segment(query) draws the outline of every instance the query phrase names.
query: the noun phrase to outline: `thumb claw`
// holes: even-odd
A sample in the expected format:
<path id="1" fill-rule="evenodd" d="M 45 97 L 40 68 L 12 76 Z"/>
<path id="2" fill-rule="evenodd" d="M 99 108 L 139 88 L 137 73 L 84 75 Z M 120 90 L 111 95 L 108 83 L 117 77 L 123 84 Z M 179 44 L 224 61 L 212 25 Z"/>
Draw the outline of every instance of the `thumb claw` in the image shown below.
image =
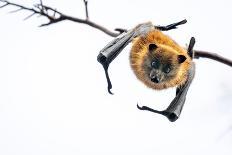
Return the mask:
<path id="1" fill-rule="evenodd" d="M 138 104 L 137 102 L 137 108 L 141 110 L 143 110 L 143 105 L 141 108 Z"/>

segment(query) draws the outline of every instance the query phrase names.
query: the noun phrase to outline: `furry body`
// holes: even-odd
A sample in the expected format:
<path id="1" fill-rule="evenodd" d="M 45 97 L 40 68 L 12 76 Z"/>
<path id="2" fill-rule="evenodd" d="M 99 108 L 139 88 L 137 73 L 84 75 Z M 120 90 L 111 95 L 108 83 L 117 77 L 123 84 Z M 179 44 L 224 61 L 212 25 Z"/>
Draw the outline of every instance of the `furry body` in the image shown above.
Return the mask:
<path id="1" fill-rule="evenodd" d="M 169 37 L 158 30 L 156 29 L 150 31 L 146 36 L 142 36 L 137 38 L 133 41 L 133 45 L 130 54 L 130 61 L 131 67 L 135 74 L 137 78 L 150 88 L 159 90 L 184 84 L 187 78 L 187 74 L 191 64 L 191 59 L 187 53 L 187 51 L 180 46 L 174 41 Z M 150 80 L 154 76 L 156 80 Z"/>

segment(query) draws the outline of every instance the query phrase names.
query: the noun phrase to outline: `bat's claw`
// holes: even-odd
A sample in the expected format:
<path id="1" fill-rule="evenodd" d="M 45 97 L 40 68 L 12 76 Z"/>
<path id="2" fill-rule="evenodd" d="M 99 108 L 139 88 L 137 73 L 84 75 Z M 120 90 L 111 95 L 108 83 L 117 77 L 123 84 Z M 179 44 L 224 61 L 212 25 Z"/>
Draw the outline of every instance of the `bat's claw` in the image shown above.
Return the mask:
<path id="1" fill-rule="evenodd" d="M 111 88 L 108 88 L 108 92 L 109 94 L 114 95 L 111 90 Z"/>
<path id="2" fill-rule="evenodd" d="M 164 115 L 163 114 L 163 112 L 161 111 L 155 110 L 149 107 L 145 106 L 140 107 L 137 103 L 137 108 L 140 110 L 145 110 L 156 113 Z"/>
<path id="3" fill-rule="evenodd" d="M 137 107 L 139 110 L 143 110 L 143 107 L 140 107 L 137 103 Z"/>
<path id="4" fill-rule="evenodd" d="M 187 23 L 187 21 L 185 18 L 184 20 L 171 24 L 170 24 L 166 26 L 156 26 L 154 27 L 162 31 L 166 31 L 174 29 L 178 28 L 177 27 L 177 26 Z"/>
<path id="5" fill-rule="evenodd" d="M 170 112 L 166 110 L 162 111 L 155 110 L 149 107 L 145 106 L 139 106 L 137 103 L 137 108 L 140 110 L 145 110 L 155 113 L 163 115 L 167 117 L 169 121 L 174 122 L 175 121 L 179 118 L 174 112 Z"/>

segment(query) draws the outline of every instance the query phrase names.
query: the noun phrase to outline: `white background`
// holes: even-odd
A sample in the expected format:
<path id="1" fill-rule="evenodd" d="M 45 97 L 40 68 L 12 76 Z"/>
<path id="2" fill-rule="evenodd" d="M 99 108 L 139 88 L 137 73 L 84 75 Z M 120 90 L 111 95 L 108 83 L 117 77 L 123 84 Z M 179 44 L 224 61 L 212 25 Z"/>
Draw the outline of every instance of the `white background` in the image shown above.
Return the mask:
<path id="1" fill-rule="evenodd" d="M 21 20 L 31 13 L 24 11 L 13 14 L 8 14 L 14 7 L 0 9 L 0 155 L 84 155 L 91 155 L 95 154 L 108 155 L 128 154 L 139 155 L 143 154 L 150 155 L 159 154 L 166 155 L 170 154 L 189 155 L 202 154 L 221 155 L 232 155 L 232 72 L 231 68 L 218 62 L 206 59 L 195 60 L 196 64 L 196 76 L 190 89 L 180 119 L 173 123 L 169 122 L 165 117 L 148 112 L 140 111 L 136 108 L 136 104 L 145 105 L 158 109 L 163 109 L 168 106 L 175 93 L 174 89 L 158 92 L 147 88 L 135 78 L 130 68 L 128 58 L 131 45 L 126 48 L 110 66 L 110 73 L 115 95 L 111 96 L 107 93 L 105 76 L 102 67 L 96 60 L 98 53 L 107 43 L 113 39 L 100 31 L 85 25 L 67 21 L 38 29 L 39 24 L 47 22 L 45 18 L 32 18 L 27 21 Z M 99 0 L 89 0 L 89 13 L 90 19 L 112 30 L 117 27 L 129 29 L 142 22 L 151 21 L 157 25 L 166 25 L 186 18 L 188 23 L 167 33 L 179 43 L 185 47 L 192 35 L 197 39 L 195 49 L 211 51 L 232 59 L 231 37 L 232 33 L 232 4 L 231 0 L 161 0 L 135 0 L 131 1 L 119 0 L 115 1 Z M 73 16 L 85 18 L 83 0 L 69 0 L 61 1 L 51 0 L 44 1 L 45 4 L 52 6 L 65 13 Z M 30 6 L 39 1 L 21 0 L 14 0 L 19 3 Z"/>

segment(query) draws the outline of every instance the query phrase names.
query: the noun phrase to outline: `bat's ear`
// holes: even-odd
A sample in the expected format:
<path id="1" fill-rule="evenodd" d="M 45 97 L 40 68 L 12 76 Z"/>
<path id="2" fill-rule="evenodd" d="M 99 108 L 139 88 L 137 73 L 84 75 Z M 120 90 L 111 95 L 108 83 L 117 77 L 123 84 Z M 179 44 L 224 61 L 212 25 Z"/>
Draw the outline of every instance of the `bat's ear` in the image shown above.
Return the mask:
<path id="1" fill-rule="evenodd" d="M 152 43 L 150 44 L 149 45 L 149 49 L 148 47 L 149 51 L 149 52 L 153 52 L 156 48 L 157 49 L 158 46 L 156 44 Z"/>
<path id="2" fill-rule="evenodd" d="M 186 59 L 187 58 L 183 55 L 178 55 L 178 59 L 177 57 L 178 61 L 179 65 L 180 64 L 184 62 Z"/>

